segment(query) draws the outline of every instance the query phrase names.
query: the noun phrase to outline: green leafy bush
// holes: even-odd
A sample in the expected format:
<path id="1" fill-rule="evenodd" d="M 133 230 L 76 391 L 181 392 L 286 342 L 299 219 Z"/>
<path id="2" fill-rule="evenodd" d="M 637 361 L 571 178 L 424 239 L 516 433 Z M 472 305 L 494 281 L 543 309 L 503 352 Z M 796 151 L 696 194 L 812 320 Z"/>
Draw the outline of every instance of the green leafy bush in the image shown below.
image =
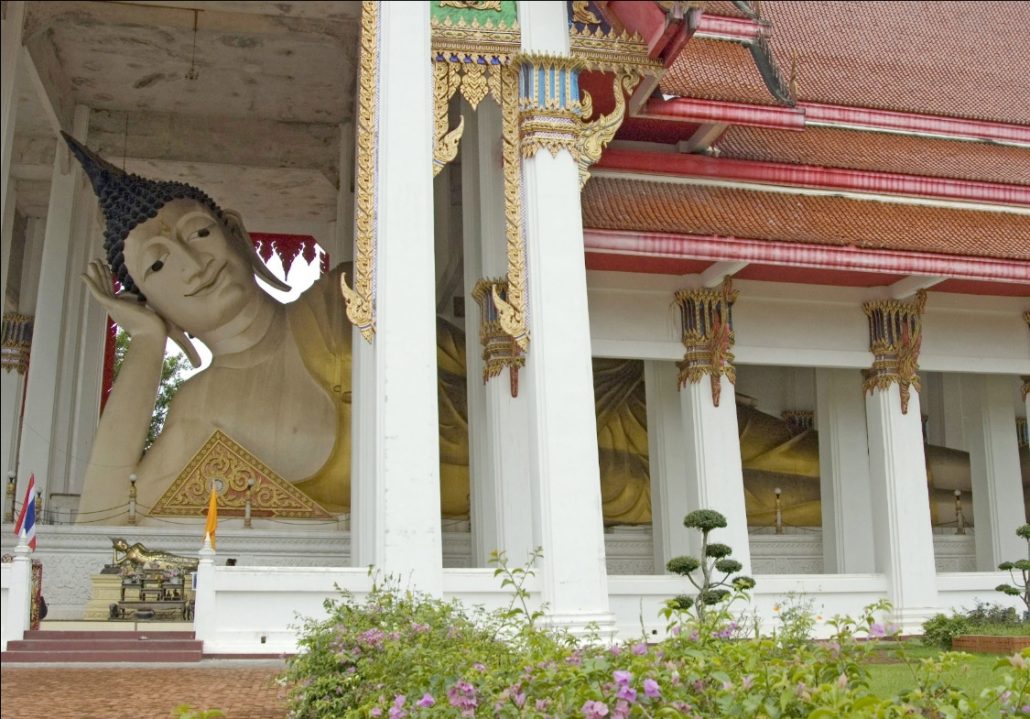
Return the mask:
<path id="1" fill-rule="evenodd" d="M 961 635 L 969 633 L 971 624 L 964 616 L 954 614 L 950 616 L 940 613 L 923 623 L 922 627 L 923 631 L 922 642 L 927 645 L 939 647 L 945 649 L 950 649 L 954 638 Z"/>
<path id="2" fill-rule="evenodd" d="M 1016 713 L 1030 706 L 1030 655 L 1002 660 L 1009 673 L 999 677 L 999 686 L 973 698 L 954 689 L 942 669 L 955 655 L 926 660 L 913 668 L 914 686 L 893 697 L 879 697 L 869 692 L 867 662 L 877 642 L 858 639 L 885 633 L 875 619 L 888 605 L 873 605 L 860 618 L 832 617 L 833 639 L 787 646 L 773 637 L 745 636 L 724 602 L 704 616 L 683 615 L 663 643 L 651 644 L 638 640 L 608 645 L 595 636 L 585 641 L 539 627 L 528 607 L 516 597 L 508 611 L 486 613 L 398 588 L 396 581 L 377 579 L 370 595 L 361 602 L 348 595 L 327 602 L 328 618 L 305 622 L 300 654 L 290 659 L 286 675 L 292 719 L 464 717 L 622 719 L 633 717 L 811 717 L 972 717 Z M 519 586 L 519 575 L 512 570 L 500 572 Z"/>

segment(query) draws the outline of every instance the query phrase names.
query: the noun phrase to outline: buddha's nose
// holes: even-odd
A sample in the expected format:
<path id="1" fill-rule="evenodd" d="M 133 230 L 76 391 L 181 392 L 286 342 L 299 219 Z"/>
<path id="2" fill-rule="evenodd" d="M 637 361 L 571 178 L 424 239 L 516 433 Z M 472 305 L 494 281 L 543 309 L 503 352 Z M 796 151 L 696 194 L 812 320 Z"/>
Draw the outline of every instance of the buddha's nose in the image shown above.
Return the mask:
<path id="1" fill-rule="evenodd" d="M 181 243 L 179 247 L 182 265 L 182 271 L 185 279 L 190 280 L 203 272 L 209 263 L 210 258 L 207 254 L 198 251 L 187 243 Z"/>

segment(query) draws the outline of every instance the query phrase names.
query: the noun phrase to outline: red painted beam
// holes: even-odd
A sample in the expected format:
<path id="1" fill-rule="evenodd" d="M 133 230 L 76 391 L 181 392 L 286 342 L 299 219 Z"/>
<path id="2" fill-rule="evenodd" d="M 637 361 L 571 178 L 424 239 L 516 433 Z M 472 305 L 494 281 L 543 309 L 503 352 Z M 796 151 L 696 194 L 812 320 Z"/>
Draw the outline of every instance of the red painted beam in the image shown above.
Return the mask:
<path id="1" fill-rule="evenodd" d="M 797 105 L 803 112 L 805 125 L 839 126 L 843 125 L 888 131 L 899 131 L 940 135 L 962 139 L 990 140 L 1030 144 L 1030 127 L 1000 123 L 861 108 L 802 102 Z"/>
<path id="2" fill-rule="evenodd" d="M 805 122 L 804 114 L 795 109 L 775 106 L 765 106 L 688 98 L 677 98 L 666 100 L 659 98 L 651 98 L 645 105 L 643 111 L 637 117 L 696 123 L 717 123 L 741 125 L 783 130 L 802 130 Z"/>
<path id="3" fill-rule="evenodd" d="M 677 259 L 721 261 L 742 261 L 783 266 L 871 272 L 899 275 L 924 275 L 973 280 L 1030 284 L 1030 263 L 1016 260 L 832 246 L 825 246 L 777 241 L 743 239 L 732 237 L 661 233 L 648 233 L 584 229 L 584 241 L 586 253 Z"/>
<path id="4" fill-rule="evenodd" d="M 758 39 L 763 33 L 763 26 L 756 21 L 751 19 L 702 14 L 696 32 L 699 36 L 727 38 L 743 42 L 749 42 Z"/>
<path id="5" fill-rule="evenodd" d="M 700 155 L 646 152 L 609 147 L 595 166 L 596 171 L 605 170 L 641 175 L 662 175 L 676 177 L 698 177 L 720 180 L 781 185 L 818 189 L 838 190 L 1012 205 L 1030 206 L 1030 188 L 1012 185 L 910 175 L 729 159 L 716 159 Z"/>

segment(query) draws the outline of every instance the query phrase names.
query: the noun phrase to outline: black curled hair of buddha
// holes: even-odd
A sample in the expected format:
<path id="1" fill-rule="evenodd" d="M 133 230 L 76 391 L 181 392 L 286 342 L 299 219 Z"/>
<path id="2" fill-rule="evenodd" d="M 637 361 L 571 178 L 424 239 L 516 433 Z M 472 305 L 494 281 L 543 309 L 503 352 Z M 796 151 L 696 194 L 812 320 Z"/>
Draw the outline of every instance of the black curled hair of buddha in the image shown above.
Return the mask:
<path id="1" fill-rule="evenodd" d="M 62 132 L 63 137 L 89 179 L 99 203 L 105 221 L 104 244 L 107 262 L 113 274 L 125 291 L 136 294 L 141 302 L 146 302 L 126 268 L 124 260 L 124 242 L 132 229 L 157 215 L 159 210 L 170 201 L 178 199 L 192 199 L 207 207 L 219 221 L 224 223 L 224 212 L 208 195 L 196 187 L 181 182 L 152 180 L 126 172 L 114 166 L 71 136 Z"/>

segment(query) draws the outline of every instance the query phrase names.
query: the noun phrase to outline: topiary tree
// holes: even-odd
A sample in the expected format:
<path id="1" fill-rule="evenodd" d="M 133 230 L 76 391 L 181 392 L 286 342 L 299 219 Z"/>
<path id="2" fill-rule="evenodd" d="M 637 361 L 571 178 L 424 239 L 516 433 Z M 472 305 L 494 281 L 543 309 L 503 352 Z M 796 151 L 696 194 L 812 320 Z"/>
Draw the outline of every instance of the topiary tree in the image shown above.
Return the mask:
<path id="1" fill-rule="evenodd" d="M 1014 562 L 1008 561 L 1003 562 L 998 566 L 1001 571 L 1009 571 L 1013 584 L 1004 584 L 997 586 L 996 590 L 1011 596 L 1019 596 L 1026 608 L 1024 612 L 1024 621 L 1030 621 L 1030 524 L 1024 524 L 1015 531 L 1017 535 L 1027 541 L 1028 549 L 1028 559 L 1021 559 Z M 1016 579 L 1015 572 L 1020 571 L 1022 577 L 1021 581 Z"/>
<path id="2" fill-rule="evenodd" d="M 681 556 L 671 559 L 667 564 L 668 571 L 686 577 L 697 590 L 695 596 L 681 595 L 669 601 L 669 606 L 674 609 L 685 610 L 694 607 L 701 622 L 705 620 L 705 608 L 719 603 L 731 593 L 729 587 L 742 591 L 755 587 L 755 580 L 748 576 L 736 574 L 742 570 L 741 563 L 730 557 L 732 550 L 727 544 L 709 543 L 709 535 L 713 530 L 727 527 L 726 517 L 715 510 L 702 509 L 689 513 L 684 519 L 684 525 L 702 532 L 701 557 Z M 716 572 L 723 575 L 721 579 L 716 579 Z M 695 577 L 700 569 L 700 578 Z"/>

